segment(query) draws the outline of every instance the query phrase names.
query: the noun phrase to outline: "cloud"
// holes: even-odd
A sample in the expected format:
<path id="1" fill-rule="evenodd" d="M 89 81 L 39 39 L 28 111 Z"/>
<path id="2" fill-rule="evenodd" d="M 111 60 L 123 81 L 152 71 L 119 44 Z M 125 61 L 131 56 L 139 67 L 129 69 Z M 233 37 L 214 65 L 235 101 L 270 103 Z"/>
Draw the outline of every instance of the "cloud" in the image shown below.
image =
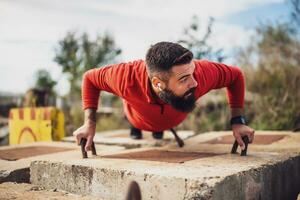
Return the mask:
<path id="1" fill-rule="evenodd" d="M 176 41 L 181 35 L 183 30 L 190 22 L 192 16 L 196 14 L 201 20 L 202 27 L 206 26 L 207 21 L 210 16 L 216 17 L 217 21 L 214 27 L 213 41 L 213 45 L 226 48 L 228 50 L 236 45 L 245 44 L 248 40 L 251 30 L 244 29 L 238 25 L 219 23 L 218 20 L 224 18 L 229 15 L 251 8 L 271 3 L 279 3 L 283 0 L 213 0 L 209 1 L 199 0 L 191 0 L 187 1 L 179 0 L 113 0 L 109 1 L 99 0 L 91 0 L 87 1 L 79 0 L 67 0 L 63 1 L 59 0 L 2 0 L 0 3 L 0 53 L 1 57 L 0 64 L 0 90 L 9 90 L 8 85 L 12 90 L 23 91 L 30 86 L 32 77 L 35 71 L 40 67 L 44 67 L 52 73 L 54 77 L 60 77 L 60 68 L 53 62 L 54 54 L 54 49 L 57 45 L 59 40 L 65 36 L 66 32 L 72 30 L 80 32 L 86 32 L 93 37 L 99 33 L 103 33 L 106 29 L 113 34 L 118 45 L 122 48 L 123 52 L 122 60 L 131 60 L 140 58 L 144 58 L 144 55 L 149 45 L 158 41 L 167 40 Z M 64 80 L 58 87 L 61 94 L 65 93 L 67 87 Z"/>

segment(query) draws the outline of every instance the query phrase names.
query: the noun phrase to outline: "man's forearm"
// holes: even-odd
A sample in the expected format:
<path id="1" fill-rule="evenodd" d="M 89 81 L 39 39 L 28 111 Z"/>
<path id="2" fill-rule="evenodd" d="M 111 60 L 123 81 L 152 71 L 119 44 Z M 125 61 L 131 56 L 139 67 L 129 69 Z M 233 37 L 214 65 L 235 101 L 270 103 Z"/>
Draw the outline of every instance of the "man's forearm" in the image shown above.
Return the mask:
<path id="1" fill-rule="evenodd" d="M 244 115 L 244 109 L 242 108 L 231 108 L 231 117 L 242 116 Z"/>
<path id="2" fill-rule="evenodd" d="M 84 122 L 85 124 L 91 126 L 95 126 L 96 124 L 96 109 L 94 108 L 87 108 L 89 109 L 85 109 L 84 114 L 85 117 Z"/>

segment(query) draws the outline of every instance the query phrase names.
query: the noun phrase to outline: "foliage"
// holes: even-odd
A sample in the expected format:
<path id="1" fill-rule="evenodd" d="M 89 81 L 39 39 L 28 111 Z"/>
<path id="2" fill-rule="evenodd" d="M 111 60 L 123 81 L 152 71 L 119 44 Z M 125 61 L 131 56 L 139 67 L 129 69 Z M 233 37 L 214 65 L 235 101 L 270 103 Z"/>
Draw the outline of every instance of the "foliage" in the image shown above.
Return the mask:
<path id="1" fill-rule="evenodd" d="M 257 29 L 257 40 L 248 47 L 244 52 L 240 53 L 239 64 L 244 67 L 247 83 L 247 90 L 253 94 L 251 110 L 248 110 L 248 115 L 256 116 L 251 121 L 252 127 L 260 129 L 295 129 L 300 126 L 300 94 L 299 90 L 300 80 L 300 42 L 297 38 L 293 29 L 290 24 L 284 23 L 279 23 L 275 24 L 260 25 Z M 248 59 L 252 57 L 256 57 L 256 63 L 252 63 Z"/>
<path id="2" fill-rule="evenodd" d="M 191 24 L 188 27 L 184 29 L 184 33 L 182 37 L 182 39 L 178 40 L 178 42 L 193 52 L 194 56 L 194 58 L 199 59 L 203 59 L 203 58 L 216 61 L 221 62 L 226 58 L 223 54 L 223 49 L 219 49 L 215 50 L 209 43 L 212 31 L 212 27 L 214 22 L 214 18 L 210 18 L 208 22 L 208 26 L 206 27 L 206 31 L 202 37 L 201 34 L 201 28 L 199 20 L 197 16 L 193 16 Z"/>
<path id="3" fill-rule="evenodd" d="M 89 38 L 88 34 L 84 33 L 81 37 L 77 37 L 74 32 L 69 32 L 59 43 L 54 60 L 62 67 L 62 72 L 68 75 L 68 77 L 70 84 L 70 95 L 75 97 L 75 99 L 79 99 L 81 88 L 81 81 L 83 73 L 88 70 L 95 67 L 102 66 L 110 62 L 115 61 L 116 57 L 121 54 L 121 49 L 117 48 L 113 37 L 108 34 L 98 35 L 94 41 Z"/>
<path id="4" fill-rule="evenodd" d="M 47 70 L 42 69 L 37 71 L 35 76 L 36 78 L 35 84 L 35 88 L 37 88 L 41 90 L 49 91 L 50 92 L 55 92 L 53 91 L 55 84 L 56 86 L 57 82 L 53 80 L 50 74 Z"/>
<path id="5" fill-rule="evenodd" d="M 290 4 L 292 9 L 291 12 L 291 17 L 292 21 L 295 25 L 296 27 L 297 25 L 299 29 L 300 23 L 300 0 L 290 0 L 289 3 Z"/>
<path id="6" fill-rule="evenodd" d="M 116 60 L 117 56 L 121 54 L 121 50 L 116 46 L 115 41 L 113 37 L 107 33 L 103 35 L 97 35 L 95 40 L 91 40 L 88 35 L 89 34 L 84 33 L 78 37 L 76 33 L 72 32 L 68 32 L 64 38 L 60 40 L 56 49 L 56 53 L 54 61 L 57 62 L 62 69 L 62 72 L 67 75 L 70 85 L 70 89 L 69 94 L 65 97 L 67 103 L 63 109 L 67 120 L 66 121 L 69 133 L 71 133 L 74 128 L 82 125 L 83 121 L 83 113 L 81 107 L 81 89 L 82 77 L 85 72 L 90 69 L 103 66 Z"/>
<path id="7" fill-rule="evenodd" d="M 284 22 L 278 22 L 274 24 L 269 23 L 265 23 L 258 26 L 250 44 L 245 48 L 240 50 L 236 59 L 237 65 L 242 67 L 246 78 L 246 95 L 245 110 L 250 126 L 256 129 L 291 130 L 300 130 L 300 92 L 299 88 L 300 84 L 300 41 L 299 37 L 300 13 L 300 0 L 291 0 L 288 2 L 292 5 L 291 14 L 291 21 L 294 23 Z M 180 126 L 182 128 L 189 128 L 199 132 L 229 129 L 228 121 L 229 117 L 227 105 L 225 99 L 216 102 L 212 101 L 208 101 L 193 112 Z M 200 53 L 195 55 L 205 56 L 205 50 L 196 46 L 205 42 L 199 42 L 205 40 L 207 37 L 200 39 L 189 37 L 192 39 L 188 42 L 190 50 L 194 48 L 199 49 Z M 196 30 L 195 26 L 191 26 L 190 31 Z M 215 91 L 212 98 L 213 99 L 217 96 Z M 193 42 L 194 40 L 198 40 L 198 42 Z M 210 32 L 209 27 L 207 33 Z"/>

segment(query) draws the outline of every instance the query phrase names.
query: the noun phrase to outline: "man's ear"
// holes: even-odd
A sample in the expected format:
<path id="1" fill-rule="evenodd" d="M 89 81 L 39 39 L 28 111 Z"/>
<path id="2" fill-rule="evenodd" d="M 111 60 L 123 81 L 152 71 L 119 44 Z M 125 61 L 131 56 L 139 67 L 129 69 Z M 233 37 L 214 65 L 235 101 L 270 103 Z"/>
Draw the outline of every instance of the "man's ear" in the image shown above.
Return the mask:
<path id="1" fill-rule="evenodd" d="M 155 89 L 156 88 L 158 90 L 163 90 L 165 88 L 165 84 L 161 79 L 156 76 L 155 76 L 151 78 L 151 83 Z"/>

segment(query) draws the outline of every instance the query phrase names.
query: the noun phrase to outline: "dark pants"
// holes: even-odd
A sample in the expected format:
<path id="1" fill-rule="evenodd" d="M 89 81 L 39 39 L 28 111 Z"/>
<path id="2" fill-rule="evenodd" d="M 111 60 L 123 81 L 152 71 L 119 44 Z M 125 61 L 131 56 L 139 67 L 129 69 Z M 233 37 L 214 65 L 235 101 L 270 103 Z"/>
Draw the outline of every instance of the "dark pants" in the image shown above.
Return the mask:
<path id="1" fill-rule="evenodd" d="M 130 125 L 130 136 L 134 139 L 142 139 L 142 130 L 135 127 L 127 120 Z M 163 137 L 163 131 L 158 131 L 160 132 L 152 132 L 152 134 L 153 138 L 158 139 L 162 139 Z"/>

